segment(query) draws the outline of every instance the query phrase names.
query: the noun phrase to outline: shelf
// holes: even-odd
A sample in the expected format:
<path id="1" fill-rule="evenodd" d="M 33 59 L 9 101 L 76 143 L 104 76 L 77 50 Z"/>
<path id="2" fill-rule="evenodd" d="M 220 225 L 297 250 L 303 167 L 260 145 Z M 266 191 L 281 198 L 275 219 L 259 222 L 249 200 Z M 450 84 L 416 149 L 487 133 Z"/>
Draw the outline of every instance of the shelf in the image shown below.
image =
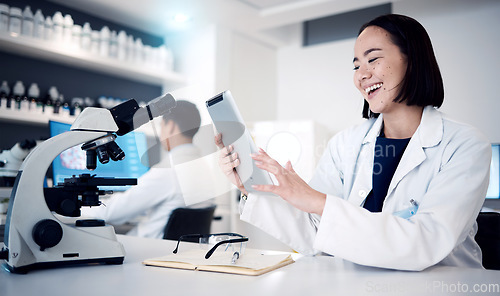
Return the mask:
<path id="1" fill-rule="evenodd" d="M 0 50 L 6 52 L 21 55 L 78 68 L 82 69 L 89 70 L 124 78 L 139 82 L 156 85 L 181 85 L 186 82 L 183 76 L 174 72 L 161 71 L 157 69 L 150 68 L 146 68 L 140 65 L 135 65 L 114 59 L 110 58 L 106 58 L 77 49 L 63 46 L 57 46 L 56 42 L 42 40 L 24 36 L 13 36 L 4 32 L 0 32 Z"/>
<path id="2" fill-rule="evenodd" d="M 73 123 L 73 122 L 76 117 L 72 116 L 71 117 L 55 115 L 38 114 L 34 114 L 27 112 L 5 109 L 0 109 L 0 121 L 1 121 L 30 124 L 35 125 L 47 125 L 50 120 L 61 122 L 69 123 Z"/>
<path id="3" fill-rule="evenodd" d="M 72 124 L 77 117 L 73 116 L 68 117 L 68 116 L 51 115 L 41 114 L 33 114 L 31 113 L 8 109 L 0 109 L 0 125 L 2 121 L 3 122 L 20 123 L 39 126 L 47 126 L 50 120 L 65 123 Z M 152 121 L 147 123 L 140 127 L 136 129 L 136 131 L 144 133 L 148 136 L 153 137 L 158 137 L 160 129 L 159 121 L 161 117 L 157 117 Z"/>

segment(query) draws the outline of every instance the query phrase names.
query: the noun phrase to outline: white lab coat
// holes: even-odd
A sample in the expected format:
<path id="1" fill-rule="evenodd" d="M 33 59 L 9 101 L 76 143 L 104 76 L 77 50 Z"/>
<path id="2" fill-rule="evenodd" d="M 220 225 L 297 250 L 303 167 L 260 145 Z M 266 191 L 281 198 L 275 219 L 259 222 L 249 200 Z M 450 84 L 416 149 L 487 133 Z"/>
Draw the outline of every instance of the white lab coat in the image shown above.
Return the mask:
<path id="1" fill-rule="evenodd" d="M 317 190 L 327 194 L 326 204 L 321 217 L 303 212 L 293 207 L 280 198 L 258 194 L 250 194 L 245 204 L 240 205 L 242 213 L 241 219 L 255 225 L 284 242 L 294 249 L 305 254 L 314 254 L 320 251 L 363 265 L 405 270 L 421 270 L 436 264 L 481 268 L 481 252 L 474 239 L 477 228 L 476 219 L 484 200 L 488 186 L 491 149 L 490 142 L 473 127 L 446 119 L 442 113 L 431 107 L 425 107 L 420 124 L 410 141 L 390 184 L 381 213 L 372 213 L 361 207 L 372 187 L 372 177 L 375 141 L 382 127 L 382 115 L 377 119 L 371 119 L 358 126 L 339 133 L 331 139 L 309 184 Z M 411 198 L 419 203 L 417 214 L 406 220 L 391 214 L 409 207 Z"/>
<path id="2" fill-rule="evenodd" d="M 170 155 L 159 163 L 153 166 L 151 169 L 138 179 L 138 184 L 123 192 L 114 193 L 108 201 L 103 206 L 88 208 L 86 207 L 82 208 L 82 216 L 103 219 L 107 222 L 113 224 L 121 224 L 139 218 L 139 221 L 127 234 L 136 236 L 162 239 L 164 228 L 172 211 L 177 208 L 185 206 L 183 195 L 175 168 L 176 164 L 186 163 L 200 158 L 200 152 L 193 144 L 185 144 L 173 148 L 169 153 Z M 200 167 L 199 170 L 207 172 L 207 169 Z M 185 174 L 184 178 L 190 178 L 189 174 Z M 191 180 L 194 182 L 199 182 L 199 180 Z"/>

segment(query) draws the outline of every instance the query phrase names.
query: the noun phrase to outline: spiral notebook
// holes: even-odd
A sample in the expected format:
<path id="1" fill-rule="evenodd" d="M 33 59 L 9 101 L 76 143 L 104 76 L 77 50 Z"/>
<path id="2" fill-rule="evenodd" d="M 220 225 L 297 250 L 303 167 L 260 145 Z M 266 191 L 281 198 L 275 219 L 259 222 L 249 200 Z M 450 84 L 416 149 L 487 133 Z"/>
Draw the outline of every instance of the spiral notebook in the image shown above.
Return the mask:
<path id="1" fill-rule="evenodd" d="M 179 253 L 150 259 L 143 261 L 143 265 L 182 269 L 206 271 L 246 275 L 260 275 L 287 265 L 293 263 L 294 261 L 290 253 L 285 253 L 277 252 L 271 253 L 267 251 L 263 251 L 247 248 L 234 264 L 232 264 L 232 252 L 216 252 L 208 259 L 203 258 L 207 251 L 200 249 L 194 249 Z"/>

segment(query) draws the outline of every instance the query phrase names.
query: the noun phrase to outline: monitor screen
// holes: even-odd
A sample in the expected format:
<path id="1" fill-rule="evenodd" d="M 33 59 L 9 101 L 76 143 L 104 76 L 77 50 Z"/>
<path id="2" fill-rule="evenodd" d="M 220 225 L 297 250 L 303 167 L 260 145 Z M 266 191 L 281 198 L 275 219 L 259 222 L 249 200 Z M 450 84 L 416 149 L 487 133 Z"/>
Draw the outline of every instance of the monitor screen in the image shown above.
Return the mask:
<path id="1" fill-rule="evenodd" d="M 64 151 L 58 156 L 54 160 L 52 164 L 53 180 L 54 185 L 63 182 L 65 178 L 86 173 L 94 174 L 98 177 L 133 178 L 138 178 L 149 170 L 147 152 L 147 141 L 145 133 L 135 132 L 131 132 L 125 135 L 117 137 L 115 141 L 125 154 L 125 159 L 118 161 L 114 161 L 110 160 L 107 164 L 103 164 L 97 161 L 97 168 L 90 172 L 86 167 L 86 152 L 81 149 L 81 145 L 74 146 Z M 49 121 L 50 135 L 52 137 L 70 130 L 70 124 L 53 121 Z M 104 190 L 122 191 L 127 189 L 131 186 L 100 186 L 99 189 Z"/>
<path id="2" fill-rule="evenodd" d="M 500 199 L 500 144 L 492 144 L 492 157 L 490 169 L 490 176 L 489 185 L 487 193 L 486 198 L 493 199 Z"/>

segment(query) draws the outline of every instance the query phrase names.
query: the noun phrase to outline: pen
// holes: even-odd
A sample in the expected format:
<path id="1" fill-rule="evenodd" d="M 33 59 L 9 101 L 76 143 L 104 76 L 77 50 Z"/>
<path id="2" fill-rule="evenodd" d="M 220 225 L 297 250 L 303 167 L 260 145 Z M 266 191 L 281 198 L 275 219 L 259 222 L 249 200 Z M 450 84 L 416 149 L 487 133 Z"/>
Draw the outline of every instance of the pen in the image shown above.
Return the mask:
<path id="1" fill-rule="evenodd" d="M 231 264 L 235 264 L 237 259 L 239 258 L 239 252 L 236 251 L 236 253 L 235 251 L 232 257 Z"/>

